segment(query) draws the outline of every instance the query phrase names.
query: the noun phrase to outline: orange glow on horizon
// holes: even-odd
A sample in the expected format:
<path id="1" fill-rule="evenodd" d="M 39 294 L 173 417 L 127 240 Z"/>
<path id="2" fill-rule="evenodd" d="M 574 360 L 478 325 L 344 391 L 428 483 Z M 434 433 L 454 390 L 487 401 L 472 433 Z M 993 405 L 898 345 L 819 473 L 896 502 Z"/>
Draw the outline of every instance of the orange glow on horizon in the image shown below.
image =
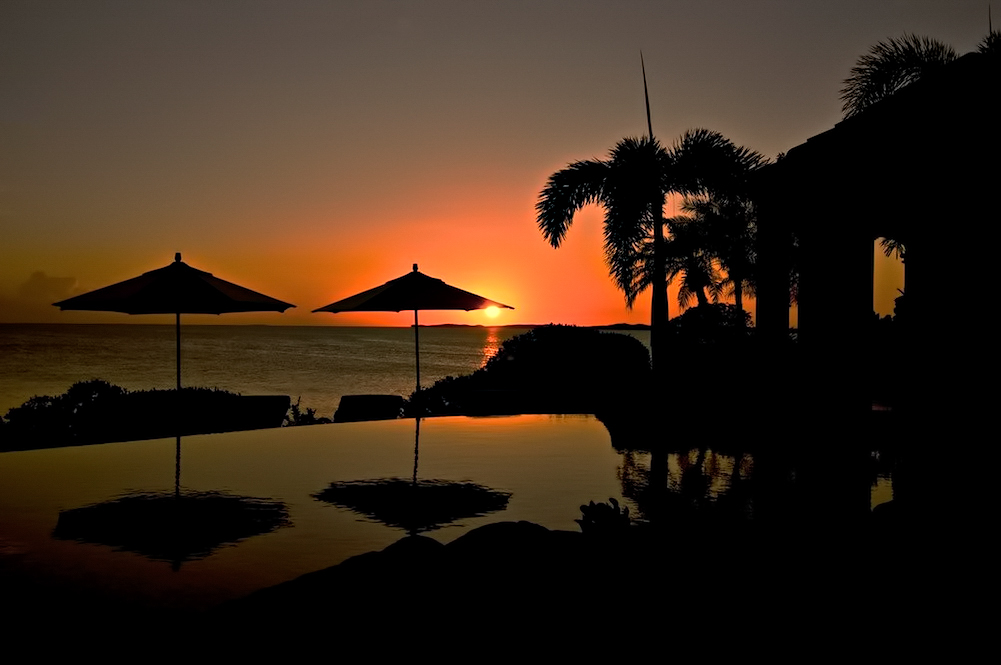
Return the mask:
<path id="1" fill-rule="evenodd" d="M 451 193 L 448 208 L 425 210 L 395 207 L 334 213 L 323 209 L 298 210 L 253 236 L 199 238 L 182 232 L 167 243 L 157 238 L 132 237 L 133 247 L 56 248 L 42 270 L 54 281 L 73 284 L 71 293 L 46 293 L 30 302 L 17 302 L 17 286 L 30 276 L 23 265 L 3 275 L 15 288 L 0 289 L 0 316 L 8 322 L 42 322 L 171 323 L 170 317 L 88 312 L 60 312 L 51 302 L 129 278 L 170 263 L 176 250 L 182 252 L 184 262 L 219 277 L 297 305 L 286 312 L 183 316 L 186 324 L 236 324 L 405 327 L 413 324 L 413 312 L 313 314 L 312 310 L 406 274 L 416 262 L 423 273 L 516 309 L 461 311 L 421 311 L 420 324 L 503 325 L 560 323 L 577 325 L 644 324 L 650 323 L 650 293 L 642 292 L 630 311 L 609 276 L 603 253 L 603 215 L 600 209 L 591 205 L 578 212 L 561 248 L 551 248 L 536 226 L 534 205 L 543 180 L 526 179 L 519 187 L 484 185 Z M 676 285 L 669 287 L 669 314 L 672 319 L 680 314 Z M 264 226 L 263 220 L 251 218 L 250 226 Z M 754 314 L 753 299 L 744 304 Z"/>

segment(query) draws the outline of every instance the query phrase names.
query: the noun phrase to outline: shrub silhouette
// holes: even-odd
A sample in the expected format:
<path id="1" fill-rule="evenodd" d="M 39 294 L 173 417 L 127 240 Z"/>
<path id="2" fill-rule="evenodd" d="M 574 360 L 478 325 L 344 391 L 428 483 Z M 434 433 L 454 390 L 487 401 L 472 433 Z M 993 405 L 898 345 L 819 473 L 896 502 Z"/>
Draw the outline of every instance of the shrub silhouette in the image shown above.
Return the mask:
<path id="1" fill-rule="evenodd" d="M 448 377 L 435 383 L 432 387 L 412 396 L 405 409 L 405 414 L 520 413 L 591 413 L 615 401 L 632 398 L 648 386 L 650 371 L 649 352 L 639 340 L 630 336 L 562 325 L 540 326 L 504 342 L 496 353 L 480 370 L 462 377 Z"/>
<path id="2" fill-rule="evenodd" d="M 35 396 L 8 412 L 0 432 L 0 450 L 14 450 L 157 438 L 200 433 L 221 432 L 280 426 L 290 406 L 288 396 L 245 396 L 223 390 L 191 387 L 180 390 L 154 390 L 128 391 L 98 378 L 73 384 L 62 396 Z"/>

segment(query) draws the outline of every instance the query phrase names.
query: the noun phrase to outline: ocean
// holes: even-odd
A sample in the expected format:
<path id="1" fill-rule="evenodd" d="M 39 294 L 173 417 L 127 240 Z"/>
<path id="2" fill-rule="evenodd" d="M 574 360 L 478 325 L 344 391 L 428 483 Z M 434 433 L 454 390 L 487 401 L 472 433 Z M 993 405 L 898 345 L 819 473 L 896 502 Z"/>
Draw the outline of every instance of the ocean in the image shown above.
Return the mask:
<path id="1" fill-rule="evenodd" d="M 182 385 L 222 389 L 247 395 L 282 394 L 300 401 L 301 408 L 315 408 L 317 415 L 331 417 L 343 394 L 396 394 L 409 397 L 415 387 L 414 328 L 375 327 L 204 325 L 181 325 Z M 58 395 L 78 381 L 101 379 L 130 390 L 174 387 L 176 382 L 175 329 L 173 325 L 133 324 L 0 324 L 0 415 L 35 395 Z M 421 327 L 420 332 L 421 386 L 428 387 L 441 378 L 468 374 L 483 366 L 505 340 L 528 331 L 528 327 Z M 647 331 L 629 332 L 648 344 Z"/>

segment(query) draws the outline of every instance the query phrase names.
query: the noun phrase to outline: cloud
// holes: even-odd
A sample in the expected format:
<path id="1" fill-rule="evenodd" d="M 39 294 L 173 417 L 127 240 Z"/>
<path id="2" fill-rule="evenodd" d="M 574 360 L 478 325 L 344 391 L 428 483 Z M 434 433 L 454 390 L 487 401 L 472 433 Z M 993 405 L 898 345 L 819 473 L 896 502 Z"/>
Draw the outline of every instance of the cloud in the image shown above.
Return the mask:
<path id="1" fill-rule="evenodd" d="M 70 297 L 77 283 L 77 279 L 73 277 L 51 277 L 42 271 L 34 271 L 28 279 L 18 287 L 17 292 L 18 299 L 32 303 L 42 303 L 49 304 Z"/>
<path id="2" fill-rule="evenodd" d="M 52 277 L 41 271 L 35 271 L 22 283 L 16 286 L 12 292 L 0 293 L 0 323 L 32 323 L 65 322 L 65 317 L 60 317 L 60 310 L 51 306 L 55 302 L 65 299 L 79 292 L 76 277 Z"/>

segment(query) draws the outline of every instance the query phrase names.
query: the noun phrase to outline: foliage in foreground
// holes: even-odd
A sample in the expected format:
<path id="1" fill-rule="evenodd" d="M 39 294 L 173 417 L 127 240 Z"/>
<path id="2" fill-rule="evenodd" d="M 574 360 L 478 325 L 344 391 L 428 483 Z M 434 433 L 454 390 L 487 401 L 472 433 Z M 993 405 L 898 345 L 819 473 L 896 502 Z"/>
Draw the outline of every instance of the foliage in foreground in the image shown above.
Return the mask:
<path id="1" fill-rule="evenodd" d="M 234 431 L 280 426 L 290 406 L 288 396 L 244 396 L 224 390 L 190 387 L 174 390 L 150 390 L 130 391 L 98 378 L 73 384 L 64 394 L 53 396 L 34 396 L 18 407 L 12 408 L 0 422 L 0 451 L 146 439 L 201 433 Z"/>
<path id="2" fill-rule="evenodd" d="M 331 423 L 332 419 L 322 416 L 317 416 L 315 409 L 310 407 L 304 409 L 300 406 L 301 400 L 301 395 L 295 403 L 291 404 L 282 426 L 286 427 L 297 426 L 302 426 Z"/>
<path id="3" fill-rule="evenodd" d="M 705 345 L 719 345 L 741 343 L 750 340 L 753 332 L 750 314 L 734 305 L 718 303 L 706 303 L 687 310 L 670 321 L 668 325 L 669 337 L 674 343 Z"/>
<path id="4" fill-rule="evenodd" d="M 600 502 L 596 504 L 593 500 L 588 504 L 579 506 L 583 517 L 575 520 L 584 534 L 603 536 L 614 536 L 621 535 L 632 525 L 628 507 L 620 507 L 618 501 L 610 496 L 608 503 Z"/>

